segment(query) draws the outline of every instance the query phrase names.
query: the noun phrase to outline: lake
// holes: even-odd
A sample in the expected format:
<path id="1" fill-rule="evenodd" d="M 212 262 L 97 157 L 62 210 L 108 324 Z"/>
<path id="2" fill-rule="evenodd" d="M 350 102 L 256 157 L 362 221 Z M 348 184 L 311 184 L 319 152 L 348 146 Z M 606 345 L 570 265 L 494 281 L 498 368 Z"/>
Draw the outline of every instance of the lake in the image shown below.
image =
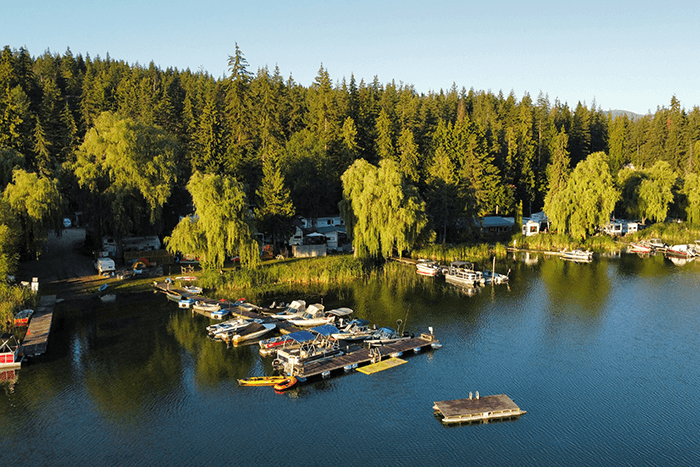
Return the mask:
<path id="1" fill-rule="evenodd" d="M 496 264 L 499 272 L 510 270 L 510 285 L 485 286 L 475 293 L 446 284 L 443 280 L 419 276 L 408 265 L 351 286 L 293 290 L 276 299 L 322 301 L 327 308 L 346 306 L 378 326 L 394 326 L 400 319 L 410 332 L 421 333 L 432 327 L 443 348 L 403 356 L 408 363 L 370 376 L 355 372 L 301 385 L 281 395 L 270 388 L 239 387 L 236 378 L 272 373 L 271 360 L 259 357 L 257 345 L 227 349 L 225 344 L 208 340 L 204 329 L 210 320 L 180 309 L 161 294 L 118 295 L 112 304 L 95 299 L 58 303 L 47 355 L 23 366 L 14 385 L 0 384 L 0 449 L 4 465 L 270 465 L 274 464 L 309 465 L 699 465 L 700 457 L 699 351 L 700 263 L 678 264 L 660 255 L 645 258 L 624 254 L 578 265 L 555 257 L 512 255 Z M 476 391 L 483 395 L 506 394 L 527 413 L 516 420 L 470 425 L 445 426 L 433 415 L 433 401 L 463 398 Z"/>

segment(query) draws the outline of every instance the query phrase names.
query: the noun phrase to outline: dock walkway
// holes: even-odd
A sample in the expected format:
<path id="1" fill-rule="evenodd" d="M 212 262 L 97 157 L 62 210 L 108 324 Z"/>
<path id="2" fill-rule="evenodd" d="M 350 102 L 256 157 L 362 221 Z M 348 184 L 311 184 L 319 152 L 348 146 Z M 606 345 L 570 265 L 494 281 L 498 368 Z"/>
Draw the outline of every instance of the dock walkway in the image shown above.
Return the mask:
<path id="1" fill-rule="evenodd" d="M 41 355 L 45 353 L 47 349 L 48 340 L 53 318 L 53 314 L 56 301 L 56 295 L 47 295 L 41 297 L 38 308 L 32 316 L 26 336 L 22 344 L 22 351 L 25 357 L 31 357 Z"/>

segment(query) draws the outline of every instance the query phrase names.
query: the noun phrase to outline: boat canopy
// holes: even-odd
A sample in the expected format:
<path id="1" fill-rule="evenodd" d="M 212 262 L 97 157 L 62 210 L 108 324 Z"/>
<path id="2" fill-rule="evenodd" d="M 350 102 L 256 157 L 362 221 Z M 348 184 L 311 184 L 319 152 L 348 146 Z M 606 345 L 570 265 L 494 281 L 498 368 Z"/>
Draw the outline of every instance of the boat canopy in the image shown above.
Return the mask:
<path id="1" fill-rule="evenodd" d="M 344 308 L 340 308 L 329 310 L 326 314 L 331 314 L 339 317 L 346 316 L 353 313 L 353 309 L 342 307 Z"/>
<path id="2" fill-rule="evenodd" d="M 283 336 L 282 340 L 286 342 L 293 340 L 300 343 L 310 341 L 314 339 L 315 337 L 311 332 L 307 331 L 297 331 Z"/>
<path id="3" fill-rule="evenodd" d="M 311 331 L 315 332 L 323 336 L 327 337 L 339 332 L 338 328 L 332 325 L 328 324 L 327 325 L 323 325 L 312 328 L 311 327 Z"/>

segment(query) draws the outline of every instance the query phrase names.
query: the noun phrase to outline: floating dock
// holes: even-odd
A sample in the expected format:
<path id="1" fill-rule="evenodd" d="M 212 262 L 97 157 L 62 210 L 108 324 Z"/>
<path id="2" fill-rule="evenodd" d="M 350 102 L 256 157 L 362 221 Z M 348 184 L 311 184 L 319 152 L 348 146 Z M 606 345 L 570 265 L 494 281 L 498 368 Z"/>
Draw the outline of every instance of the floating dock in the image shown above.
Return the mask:
<path id="1" fill-rule="evenodd" d="M 386 358 L 401 356 L 405 352 L 411 351 L 417 353 L 427 348 L 438 348 L 442 345 L 436 340 L 432 334 L 421 334 L 420 337 L 412 338 L 381 346 L 370 348 L 362 348 L 353 352 L 337 356 L 327 360 L 303 364 L 298 364 L 294 365 L 289 374 L 303 381 L 304 379 L 316 376 L 329 376 L 331 372 L 342 369 L 345 371 L 350 371 L 362 365 L 373 363 L 377 363 Z"/>
<path id="2" fill-rule="evenodd" d="M 42 355 L 46 352 L 50 330 L 52 323 L 54 309 L 56 301 L 56 295 L 41 296 L 39 305 L 36 311 L 31 318 L 26 336 L 21 346 L 24 357 L 32 357 Z"/>
<path id="3" fill-rule="evenodd" d="M 470 398 L 434 402 L 434 410 L 436 414 L 442 418 L 442 423 L 447 424 L 455 423 L 486 422 L 490 420 L 498 419 L 516 418 L 527 412 L 522 410 L 505 394 L 480 397 L 477 391 L 476 397 L 472 397 L 470 392 Z"/>

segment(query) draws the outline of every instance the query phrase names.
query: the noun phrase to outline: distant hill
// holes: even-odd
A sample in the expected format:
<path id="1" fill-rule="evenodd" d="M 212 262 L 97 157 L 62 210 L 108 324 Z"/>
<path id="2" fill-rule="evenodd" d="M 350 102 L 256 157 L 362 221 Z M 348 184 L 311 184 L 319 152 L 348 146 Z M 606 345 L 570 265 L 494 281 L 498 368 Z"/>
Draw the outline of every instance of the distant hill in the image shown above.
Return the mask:
<path id="1" fill-rule="evenodd" d="M 608 114 L 611 114 L 613 118 L 614 118 L 618 116 L 627 115 L 627 117 L 631 120 L 636 120 L 641 118 L 645 116 L 643 115 L 632 112 L 623 110 L 609 110 L 604 113 Z"/>

